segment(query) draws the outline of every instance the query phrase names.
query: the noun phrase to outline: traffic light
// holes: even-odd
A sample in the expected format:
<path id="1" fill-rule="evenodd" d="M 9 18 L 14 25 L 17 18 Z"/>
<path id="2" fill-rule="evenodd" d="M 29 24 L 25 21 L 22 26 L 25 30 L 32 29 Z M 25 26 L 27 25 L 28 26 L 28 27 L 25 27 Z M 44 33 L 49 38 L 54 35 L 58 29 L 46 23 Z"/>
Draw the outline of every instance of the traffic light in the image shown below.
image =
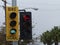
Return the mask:
<path id="1" fill-rule="evenodd" d="M 31 40 L 32 38 L 32 23 L 31 12 L 20 12 L 20 39 L 27 40 Z"/>
<path id="2" fill-rule="evenodd" d="M 19 34 L 18 27 L 19 26 L 18 23 L 19 25 L 18 18 L 18 7 L 6 7 L 6 40 L 9 41 L 18 41 L 19 39 L 19 35 L 18 32 Z"/>

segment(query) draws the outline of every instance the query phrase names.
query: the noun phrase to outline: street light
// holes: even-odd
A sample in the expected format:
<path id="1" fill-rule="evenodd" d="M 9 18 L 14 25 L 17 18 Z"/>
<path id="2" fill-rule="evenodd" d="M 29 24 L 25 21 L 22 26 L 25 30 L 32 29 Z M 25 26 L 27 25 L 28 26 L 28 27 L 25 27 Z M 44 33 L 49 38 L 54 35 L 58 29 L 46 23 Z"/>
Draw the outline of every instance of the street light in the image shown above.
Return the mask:
<path id="1" fill-rule="evenodd" d="M 39 9 L 37 8 L 25 8 L 18 11 L 25 11 L 26 13 L 26 9 L 32 9 L 36 11 Z"/>
<path id="2" fill-rule="evenodd" d="M 26 8 L 24 9 L 29 9 L 38 10 L 38 8 Z"/>

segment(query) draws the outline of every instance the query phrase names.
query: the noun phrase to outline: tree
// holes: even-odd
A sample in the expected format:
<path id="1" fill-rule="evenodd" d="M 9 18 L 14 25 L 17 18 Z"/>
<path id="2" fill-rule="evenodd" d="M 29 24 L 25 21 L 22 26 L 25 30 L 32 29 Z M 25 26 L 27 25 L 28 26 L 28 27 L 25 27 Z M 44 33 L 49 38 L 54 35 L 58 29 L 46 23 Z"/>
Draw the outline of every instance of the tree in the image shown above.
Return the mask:
<path id="1" fill-rule="evenodd" d="M 51 31 L 52 37 L 55 44 L 56 45 L 58 45 L 58 43 L 60 39 L 60 28 L 59 30 L 58 26 L 54 26 L 54 27 Z"/>
<path id="2" fill-rule="evenodd" d="M 6 27 L 5 26 L 1 26 L 0 29 L 1 27 L 0 36 L 0 44 L 2 45 L 2 44 L 6 45 L 4 44 L 9 45 L 12 43 L 8 41 L 6 41 L 6 31 L 5 33 L 6 29 L 5 30 Z"/>
<path id="3" fill-rule="evenodd" d="M 51 45 L 52 43 L 51 33 L 48 31 L 47 31 L 42 34 L 40 39 L 42 43 L 43 41 L 44 45 L 47 44 L 47 45 Z"/>

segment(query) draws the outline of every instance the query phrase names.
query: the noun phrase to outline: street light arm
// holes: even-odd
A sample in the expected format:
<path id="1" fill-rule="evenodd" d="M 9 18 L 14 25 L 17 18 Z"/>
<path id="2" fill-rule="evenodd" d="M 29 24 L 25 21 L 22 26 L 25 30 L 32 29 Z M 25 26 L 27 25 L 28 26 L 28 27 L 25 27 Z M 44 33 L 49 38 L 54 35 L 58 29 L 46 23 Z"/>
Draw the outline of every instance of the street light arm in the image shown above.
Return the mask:
<path id="1" fill-rule="evenodd" d="M 37 8 L 33 8 L 31 9 L 38 10 L 38 8 Z"/>
<path id="2" fill-rule="evenodd" d="M 38 8 L 25 8 L 20 10 L 18 11 L 22 11 L 26 12 L 26 10 L 24 9 L 29 9 L 38 10 Z"/>
<path id="3" fill-rule="evenodd" d="M 23 8 L 25 9 L 29 9 L 38 10 L 38 8 Z"/>

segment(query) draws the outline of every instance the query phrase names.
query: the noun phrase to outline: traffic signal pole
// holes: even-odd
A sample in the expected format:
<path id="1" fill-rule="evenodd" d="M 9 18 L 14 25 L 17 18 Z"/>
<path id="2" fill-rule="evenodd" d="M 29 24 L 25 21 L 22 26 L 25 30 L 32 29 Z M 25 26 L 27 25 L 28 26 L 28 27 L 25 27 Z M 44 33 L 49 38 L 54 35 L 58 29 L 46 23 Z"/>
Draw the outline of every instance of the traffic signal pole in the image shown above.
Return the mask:
<path id="1" fill-rule="evenodd" d="M 12 0 L 12 6 L 17 6 L 17 0 Z"/>
<path id="2" fill-rule="evenodd" d="M 12 0 L 12 6 L 17 6 L 17 0 Z M 18 45 L 18 41 L 13 41 L 12 45 L 13 44 L 14 45 Z"/>

